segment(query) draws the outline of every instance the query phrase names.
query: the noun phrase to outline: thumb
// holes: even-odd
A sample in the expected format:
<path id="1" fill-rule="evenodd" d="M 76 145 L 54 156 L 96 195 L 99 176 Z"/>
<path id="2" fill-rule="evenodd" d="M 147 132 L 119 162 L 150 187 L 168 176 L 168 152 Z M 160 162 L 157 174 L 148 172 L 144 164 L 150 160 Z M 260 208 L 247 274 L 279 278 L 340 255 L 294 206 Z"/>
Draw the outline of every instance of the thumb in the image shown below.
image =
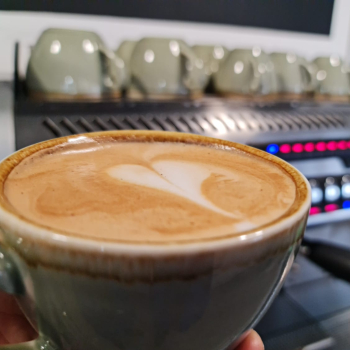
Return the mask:
<path id="1" fill-rule="evenodd" d="M 229 348 L 229 350 L 264 350 L 264 346 L 262 341 L 260 337 L 256 331 L 252 330 L 245 336 L 245 337 L 243 341 L 241 342 L 237 348 Z"/>

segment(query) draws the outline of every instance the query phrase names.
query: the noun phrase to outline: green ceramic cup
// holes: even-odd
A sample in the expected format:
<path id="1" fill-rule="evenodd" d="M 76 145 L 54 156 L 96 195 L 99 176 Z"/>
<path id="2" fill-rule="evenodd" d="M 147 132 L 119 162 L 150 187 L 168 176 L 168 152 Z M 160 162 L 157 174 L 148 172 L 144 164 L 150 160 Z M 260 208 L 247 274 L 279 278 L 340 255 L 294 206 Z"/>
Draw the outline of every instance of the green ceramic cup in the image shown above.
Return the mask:
<path id="1" fill-rule="evenodd" d="M 65 100 L 78 99 L 99 99 L 105 97 L 118 97 L 126 79 L 126 73 L 124 61 L 107 48 L 99 36 L 92 32 L 73 30 L 52 28 L 43 32 L 34 47 L 27 67 L 26 82 L 29 94 L 34 97 L 42 99 L 61 99 Z"/>
<path id="2" fill-rule="evenodd" d="M 205 68 L 205 74 L 210 76 L 218 71 L 220 65 L 226 58 L 228 54 L 228 50 L 224 46 L 218 45 L 217 46 L 211 45 L 196 45 L 192 47 L 194 52 L 197 56 L 199 58 L 203 61 Z"/>
<path id="3" fill-rule="evenodd" d="M 116 55 L 124 61 L 126 70 L 127 70 L 127 80 L 124 86 L 128 86 L 130 82 L 130 62 L 132 55 L 134 49 L 137 43 L 137 41 L 126 40 L 121 43 L 116 51 L 115 50 Z"/>
<path id="4" fill-rule="evenodd" d="M 315 95 L 316 99 L 325 99 L 342 101 L 347 102 L 349 99 L 350 92 L 349 69 L 339 57 L 335 55 L 328 57 L 319 57 L 314 60 L 313 63 L 315 71 L 317 84 L 316 82 Z"/>
<path id="5" fill-rule="evenodd" d="M 310 187 L 307 180 L 294 168 L 278 158 L 248 146 L 191 134 L 137 131 L 113 131 L 60 138 L 33 145 L 17 152 L 0 163 L 0 289 L 15 295 L 18 302 L 39 335 L 38 339 L 24 344 L 8 346 L 0 346 L 0 350 L 140 350 L 224 350 L 259 320 L 276 296 L 292 264 L 302 238 L 310 206 Z M 18 216 L 6 199 L 4 192 L 4 184 L 8 175 L 17 164 L 36 152 L 68 142 L 77 142 L 90 137 L 139 141 L 194 143 L 222 148 L 234 147 L 243 152 L 264 158 L 285 170 L 296 183 L 296 198 L 289 211 L 281 217 L 255 230 L 248 229 L 243 234 L 183 243 L 164 244 L 138 244 L 122 241 L 103 241 L 64 234 L 44 226 L 40 226 L 27 219 Z"/>
<path id="6" fill-rule="evenodd" d="M 293 53 L 280 53 L 276 52 L 269 55 L 274 66 L 274 68 L 277 76 L 279 93 L 292 97 L 297 98 L 313 91 L 315 87 L 316 81 L 311 65 L 305 58 L 300 57 Z"/>
<path id="7" fill-rule="evenodd" d="M 255 47 L 252 49 L 235 49 L 229 53 L 225 61 L 221 64 L 218 72 L 214 74 L 214 85 L 217 92 L 224 95 L 243 96 L 249 97 L 256 96 L 275 97 L 275 95 L 278 91 L 276 73 L 275 75 L 274 67 L 268 55 L 262 51 L 259 47 Z"/>
<path id="8" fill-rule="evenodd" d="M 172 98 L 189 96 L 194 97 L 201 95 L 207 83 L 208 79 L 204 72 L 204 64 L 202 60 L 198 58 L 190 47 L 182 40 L 162 38 L 144 38 L 137 43 L 133 51 L 130 63 L 131 81 L 131 85 L 128 90 L 128 96 L 132 98 Z"/>

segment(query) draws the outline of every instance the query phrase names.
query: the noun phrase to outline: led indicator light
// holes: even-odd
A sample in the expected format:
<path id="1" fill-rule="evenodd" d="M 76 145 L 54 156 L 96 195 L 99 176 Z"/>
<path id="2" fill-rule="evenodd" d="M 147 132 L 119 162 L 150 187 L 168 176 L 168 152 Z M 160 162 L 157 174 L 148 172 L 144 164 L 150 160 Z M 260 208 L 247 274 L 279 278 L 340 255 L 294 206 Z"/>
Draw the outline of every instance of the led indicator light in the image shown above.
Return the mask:
<path id="1" fill-rule="evenodd" d="M 311 191 L 312 203 L 315 204 L 320 203 L 323 199 L 323 193 L 322 189 L 318 187 L 313 187 Z"/>
<path id="2" fill-rule="evenodd" d="M 307 152 L 313 152 L 315 149 L 315 145 L 313 143 L 309 142 L 310 143 L 306 143 L 304 146 L 304 150 Z"/>
<path id="3" fill-rule="evenodd" d="M 318 142 L 315 147 L 317 151 L 322 152 L 326 151 L 326 143 L 324 142 Z"/>
<path id="4" fill-rule="evenodd" d="M 289 144 L 284 144 L 280 146 L 280 152 L 286 154 L 290 153 L 292 149 L 291 145 Z"/>
<path id="5" fill-rule="evenodd" d="M 326 212 L 330 212 L 335 211 L 339 209 L 339 206 L 336 204 L 329 204 L 325 206 L 325 210 Z"/>
<path id="6" fill-rule="evenodd" d="M 341 142 L 340 140 L 337 144 L 338 149 L 343 150 L 344 150 L 348 149 L 347 142 L 343 140 Z"/>
<path id="7" fill-rule="evenodd" d="M 350 209 L 350 200 L 347 200 L 343 202 L 342 207 L 345 209 Z"/>
<path id="8" fill-rule="evenodd" d="M 310 215 L 315 215 L 320 213 L 321 212 L 321 208 L 317 207 L 311 207 L 310 210 Z"/>
<path id="9" fill-rule="evenodd" d="M 325 197 L 326 201 L 331 202 L 337 201 L 340 197 L 341 193 L 339 186 L 335 185 L 328 185 L 325 189 Z"/>
<path id="10" fill-rule="evenodd" d="M 328 142 L 326 146 L 329 151 L 333 151 L 337 150 L 337 142 L 333 141 L 329 141 L 331 142 Z"/>
<path id="11" fill-rule="evenodd" d="M 292 147 L 293 152 L 298 153 L 304 152 L 303 151 L 303 145 L 300 143 L 296 143 L 298 144 L 294 144 Z"/>
<path id="12" fill-rule="evenodd" d="M 342 191 L 342 197 L 345 198 L 350 198 L 350 183 L 344 183 L 342 186 L 341 193 Z"/>
<path id="13" fill-rule="evenodd" d="M 268 153 L 273 154 L 275 154 L 279 152 L 279 146 L 276 144 L 271 144 L 269 145 L 268 145 L 266 149 Z"/>

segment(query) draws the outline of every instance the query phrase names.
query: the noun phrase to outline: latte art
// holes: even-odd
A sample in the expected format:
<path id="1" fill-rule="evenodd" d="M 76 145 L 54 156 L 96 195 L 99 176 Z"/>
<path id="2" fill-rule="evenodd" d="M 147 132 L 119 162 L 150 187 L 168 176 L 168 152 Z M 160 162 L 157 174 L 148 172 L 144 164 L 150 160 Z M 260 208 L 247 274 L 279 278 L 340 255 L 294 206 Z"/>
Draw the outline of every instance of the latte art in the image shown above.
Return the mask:
<path id="1" fill-rule="evenodd" d="M 208 179 L 213 173 L 203 164 L 194 164 L 176 161 L 161 161 L 151 165 L 156 172 L 144 166 L 136 165 L 120 165 L 113 168 L 108 171 L 111 176 L 119 180 L 138 185 L 165 191 L 169 192 L 192 201 L 196 204 L 213 211 L 229 217 L 236 218 L 232 213 L 226 212 L 209 201 L 205 197 L 201 190 L 201 186 L 204 180 Z"/>
<path id="2" fill-rule="evenodd" d="M 296 187 L 291 177 L 281 167 L 261 158 L 233 149 L 222 149 L 204 145 L 167 142 L 130 142 L 77 138 L 75 142 L 68 142 L 36 153 L 28 157 L 13 169 L 5 183 L 4 193 L 8 201 L 18 214 L 36 224 L 52 228 L 67 235 L 107 241 L 164 243 L 171 242 L 182 242 L 212 238 L 241 233 L 259 227 L 283 216 L 294 203 Z"/>

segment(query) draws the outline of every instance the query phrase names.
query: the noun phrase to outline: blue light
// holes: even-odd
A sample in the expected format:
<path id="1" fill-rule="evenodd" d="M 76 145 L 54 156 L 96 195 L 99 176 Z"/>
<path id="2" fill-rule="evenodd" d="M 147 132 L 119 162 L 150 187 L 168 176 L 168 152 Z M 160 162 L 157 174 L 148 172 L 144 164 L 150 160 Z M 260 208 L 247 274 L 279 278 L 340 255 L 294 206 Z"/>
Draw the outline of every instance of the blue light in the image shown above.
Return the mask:
<path id="1" fill-rule="evenodd" d="M 346 200 L 342 203 L 344 204 L 342 205 L 344 209 L 350 209 L 350 200 Z"/>
<path id="2" fill-rule="evenodd" d="M 279 146 L 276 144 L 271 144 L 267 146 L 266 151 L 271 154 L 275 154 L 279 152 Z"/>

